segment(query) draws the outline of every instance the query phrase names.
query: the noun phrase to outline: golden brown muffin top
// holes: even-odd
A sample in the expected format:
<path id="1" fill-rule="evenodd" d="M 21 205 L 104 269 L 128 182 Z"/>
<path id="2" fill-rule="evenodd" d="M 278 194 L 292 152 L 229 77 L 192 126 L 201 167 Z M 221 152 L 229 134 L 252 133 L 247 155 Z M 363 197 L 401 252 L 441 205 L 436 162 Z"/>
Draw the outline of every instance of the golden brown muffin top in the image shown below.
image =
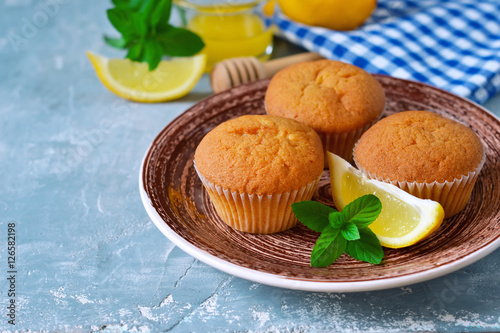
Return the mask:
<path id="1" fill-rule="evenodd" d="M 451 119 L 426 111 L 405 111 L 390 116 L 379 121 L 363 134 L 355 148 L 355 156 L 356 164 L 367 171 L 385 179 L 414 182 L 452 181 L 475 170 L 481 162 L 484 152 L 480 139 L 471 129 Z"/>
<path id="2" fill-rule="evenodd" d="M 385 104 L 385 93 L 379 82 L 370 74 L 358 67 L 338 61 L 326 60 L 299 63 L 288 67 L 276 74 L 272 79 L 266 92 L 265 101 L 267 112 L 271 115 L 283 116 L 294 119 L 309 126 L 318 131 L 329 133 L 340 133 L 352 131 L 370 123 L 376 120 L 384 110 Z"/>
<path id="3" fill-rule="evenodd" d="M 195 162 L 199 172 L 211 182 L 230 190 L 260 195 L 288 192 L 306 185 L 321 176 L 324 166 L 324 155 L 320 139 L 316 132 L 309 127 L 287 118 L 263 115 L 248 115 L 224 122 L 211 131 L 202 140 L 195 151 Z"/>

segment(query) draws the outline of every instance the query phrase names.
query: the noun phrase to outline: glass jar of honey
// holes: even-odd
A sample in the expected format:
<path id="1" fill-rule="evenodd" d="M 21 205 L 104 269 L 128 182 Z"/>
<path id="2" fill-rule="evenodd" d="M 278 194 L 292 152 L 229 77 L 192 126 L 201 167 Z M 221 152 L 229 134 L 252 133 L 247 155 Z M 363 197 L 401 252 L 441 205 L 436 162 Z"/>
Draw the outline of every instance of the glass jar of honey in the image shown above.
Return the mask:
<path id="1" fill-rule="evenodd" d="M 266 26 L 262 18 L 258 13 L 260 5 L 264 0 L 228 0 L 224 1 L 218 0 L 174 0 L 175 4 L 179 9 L 183 25 L 190 30 L 198 34 L 203 39 L 205 46 L 202 52 L 207 55 L 207 71 L 210 71 L 214 64 L 227 58 L 246 56 L 254 56 L 263 61 L 268 59 L 272 51 L 273 39 L 272 29 Z"/>

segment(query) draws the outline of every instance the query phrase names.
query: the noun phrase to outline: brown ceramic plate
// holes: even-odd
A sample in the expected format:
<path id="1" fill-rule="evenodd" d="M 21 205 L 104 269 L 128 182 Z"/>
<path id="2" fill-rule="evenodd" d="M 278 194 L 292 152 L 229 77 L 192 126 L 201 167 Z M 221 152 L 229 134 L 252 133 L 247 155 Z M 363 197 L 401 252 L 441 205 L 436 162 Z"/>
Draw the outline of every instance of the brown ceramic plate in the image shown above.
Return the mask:
<path id="1" fill-rule="evenodd" d="M 340 292 L 375 290 L 406 285 L 434 278 L 457 270 L 482 258 L 500 246 L 500 120 L 478 105 L 449 93 L 423 84 L 384 76 L 377 76 L 387 93 L 387 106 L 384 115 L 411 109 L 426 109 L 457 120 L 470 126 L 480 137 L 486 149 L 486 162 L 468 204 L 463 212 L 445 221 L 439 230 L 429 238 L 413 246 L 397 250 L 385 248 L 385 257 L 381 265 L 373 265 L 357 261 L 345 255 L 327 268 L 309 267 L 310 253 L 318 235 L 300 224 L 291 230 L 273 235 L 256 235 L 239 232 L 225 225 L 217 215 L 193 167 L 194 151 L 203 136 L 214 127 L 226 120 L 247 114 L 265 114 L 263 100 L 269 80 L 257 81 L 208 98 L 199 102 L 170 123 L 155 139 L 144 158 L 140 176 L 140 192 L 146 210 L 159 229 L 175 244 L 194 257 L 216 268 L 239 277 L 266 284 L 286 288 L 315 291 Z M 328 174 L 325 170 L 314 199 L 333 206 Z"/>

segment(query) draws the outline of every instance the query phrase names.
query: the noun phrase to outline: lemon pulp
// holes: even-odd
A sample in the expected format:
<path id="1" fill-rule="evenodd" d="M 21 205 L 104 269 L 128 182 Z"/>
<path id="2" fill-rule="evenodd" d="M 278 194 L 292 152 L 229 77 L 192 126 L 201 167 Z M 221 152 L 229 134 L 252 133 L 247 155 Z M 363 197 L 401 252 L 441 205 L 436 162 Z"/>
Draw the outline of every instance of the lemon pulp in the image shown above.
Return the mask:
<path id="1" fill-rule="evenodd" d="M 185 81 L 191 77 L 194 68 L 188 65 L 190 60 L 179 58 L 176 62 L 176 67 L 165 61 L 161 62 L 155 70 L 150 72 L 146 63 L 133 62 L 128 60 L 116 59 L 110 60 L 108 66 L 110 75 L 122 86 L 137 90 L 145 91 L 153 93 L 171 90 L 177 87 L 179 83 Z"/>
<path id="2" fill-rule="evenodd" d="M 366 182 L 363 178 L 355 177 L 352 174 L 346 173 L 342 176 L 342 195 L 347 202 L 351 202 L 360 196 L 367 194 L 374 194 L 379 198 L 382 204 L 382 209 L 379 216 L 369 227 L 375 234 L 387 237 L 395 237 L 405 235 L 414 230 L 418 223 L 420 215 L 416 209 L 402 200 L 379 189 L 372 184 Z"/>

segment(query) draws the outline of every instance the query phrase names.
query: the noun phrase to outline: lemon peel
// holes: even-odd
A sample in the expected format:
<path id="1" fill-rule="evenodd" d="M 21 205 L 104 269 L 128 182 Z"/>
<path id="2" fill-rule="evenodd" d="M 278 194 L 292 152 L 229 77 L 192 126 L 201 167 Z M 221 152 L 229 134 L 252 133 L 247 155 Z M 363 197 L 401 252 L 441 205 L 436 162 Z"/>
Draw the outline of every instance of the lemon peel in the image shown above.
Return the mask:
<path id="1" fill-rule="evenodd" d="M 342 0 L 278 0 L 280 7 L 285 14 L 292 19 L 304 24 L 315 26 L 320 26 L 336 30 L 351 30 L 360 26 L 373 12 L 377 5 L 377 0 L 352 0 L 348 1 Z"/>

